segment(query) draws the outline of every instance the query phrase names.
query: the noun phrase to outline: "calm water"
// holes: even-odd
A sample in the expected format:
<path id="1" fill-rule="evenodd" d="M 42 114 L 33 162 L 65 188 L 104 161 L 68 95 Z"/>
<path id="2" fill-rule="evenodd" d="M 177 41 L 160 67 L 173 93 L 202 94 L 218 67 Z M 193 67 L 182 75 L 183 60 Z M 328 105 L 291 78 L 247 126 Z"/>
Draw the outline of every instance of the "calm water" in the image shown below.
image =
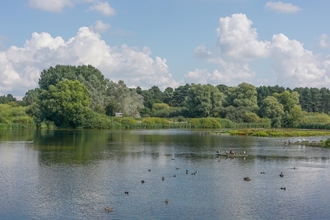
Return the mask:
<path id="1" fill-rule="evenodd" d="M 154 130 L 110 131 L 0 131 L 0 219 L 330 219 L 330 173 L 329 164 L 330 150 L 296 145 L 283 146 L 284 138 L 265 138 L 200 135 L 198 131 L 186 130 Z M 220 158 L 215 155 L 216 150 L 231 150 L 239 152 L 247 150 L 250 157 L 232 159 Z M 104 211 L 105 206 L 113 207 L 113 212 L 109 213 Z M 250 183 L 242 179 L 247 176 L 251 178 Z M 325 139 L 328 137 L 313 137 L 312 139 Z M 285 173 L 283 178 L 279 177 L 280 172 Z M 146 180 L 143 185 L 140 180 Z M 169 200 L 167 205 L 165 199 Z"/>

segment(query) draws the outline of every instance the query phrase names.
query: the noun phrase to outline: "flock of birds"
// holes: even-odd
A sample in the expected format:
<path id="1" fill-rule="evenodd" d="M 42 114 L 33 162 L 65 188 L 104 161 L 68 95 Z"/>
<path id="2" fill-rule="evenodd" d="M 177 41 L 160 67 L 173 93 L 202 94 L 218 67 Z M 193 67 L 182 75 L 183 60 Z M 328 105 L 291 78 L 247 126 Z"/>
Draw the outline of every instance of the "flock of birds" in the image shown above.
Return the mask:
<path id="1" fill-rule="evenodd" d="M 104 209 L 107 212 L 113 212 L 113 208 L 111 207 L 106 206 Z M 237 153 L 231 150 L 229 151 L 225 151 L 226 154 L 233 154 Z M 250 181 L 253 180 L 249 177 L 243 177 L 244 181 Z M 193 172 L 192 171 L 191 175 L 195 175 L 199 172 L 197 171 Z M 282 171 L 279 175 L 281 178 L 285 176 L 284 175 Z M 167 204 L 169 203 L 169 200 L 166 198 L 164 202 Z M 283 190 L 286 190 L 286 187 L 282 187 L 279 189 Z M 141 180 L 141 184 L 144 184 L 145 182 L 145 180 Z M 161 178 L 163 182 L 164 180 L 165 182 L 165 178 L 164 176 Z M 125 191 L 124 193 L 128 195 L 129 193 L 129 191 Z M 216 151 L 217 155 L 218 154 L 222 153 L 220 151 Z M 186 174 L 189 174 L 189 170 L 186 170 Z M 247 151 L 244 151 L 243 154 L 247 154 Z M 178 170 L 181 169 L 177 167 L 174 169 Z M 260 172 L 260 174 L 265 174 L 265 172 Z M 149 173 L 151 170 L 152 169 L 148 169 Z M 296 169 L 295 167 L 291 169 Z M 176 177 L 176 175 L 173 176 Z M 172 159 L 173 161 L 173 158 Z"/>
<path id="2" fill-rule="evenodd" d="M 106 206 L 105 209 L 104 207 L 105 212 L 113 212 L 113 208 L 111 207 Z M 199 172 L 197 170 L 193 172 L 192 171 L 191 175 L 195 175 Z M 164 200 L 165 204 L 168 204 L 169 202 L 168 198 L 167 198 Z M 144 184 L 146 181 L 145 180 L 141 180 L 141 184 Z M 165 177 L 163 176 L 161 177 L 162 181 L 165 181 Z M 125 191 L 124 193 L 128 195 L 129 195 L 129 191 Z M 188 175 L 189 174 L 189 170 L 186 170 L 186 174 Z M 175 168 L 176 170 L 180 170 L 180 168 L 178 167 Z M 148 169 L 149 173 L 151 170 L 152 169 Z M 176 175 L 173 176 L 176 177 Z"/>

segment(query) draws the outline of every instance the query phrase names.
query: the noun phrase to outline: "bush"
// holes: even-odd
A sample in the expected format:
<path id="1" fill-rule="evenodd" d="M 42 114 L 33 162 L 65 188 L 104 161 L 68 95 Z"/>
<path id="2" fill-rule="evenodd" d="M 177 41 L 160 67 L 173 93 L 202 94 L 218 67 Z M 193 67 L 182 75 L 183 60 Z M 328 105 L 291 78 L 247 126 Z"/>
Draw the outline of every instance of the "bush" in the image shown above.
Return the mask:
<path id="1" fill-rule="evenodd" d="M 219 122 L 216 119 L 212 118 L 193 118 L 195 119 L 190 119 L 190 121 L 192 128 L 221 128 L 221 126 Z"/>

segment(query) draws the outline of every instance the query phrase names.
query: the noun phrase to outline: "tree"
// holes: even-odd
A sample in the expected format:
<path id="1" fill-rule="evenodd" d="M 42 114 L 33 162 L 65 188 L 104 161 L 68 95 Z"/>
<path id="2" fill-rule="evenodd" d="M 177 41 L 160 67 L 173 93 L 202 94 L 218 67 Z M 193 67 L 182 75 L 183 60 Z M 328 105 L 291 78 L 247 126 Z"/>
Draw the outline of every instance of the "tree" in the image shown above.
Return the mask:
<path id="1" fill-rule="evenodd" d="M 42 90 L 39 99 L 38 104 L 40 112 L 41 121 L 50 121 L 54 122 L 55 126 L 62 128 L 75 128 L 83 126 L 90 112 L 89 106 L 90 102 L 89 93 L 87 87 L 79 82 L 78 80 L 64 80 L 54 85 L 50 85 L 48 90 Z"/>
<path id="2" fill-rule="evenodd" d="M 56 86 L 57 84 L 65 79 L 72 80 L 77 80 L 83 84 L 88 88 L 90 99 L 91 97 L 90 107 L 94 110 L 98 111 L 99 108 L 104 109 L 107 102 L 105 94 L 106 87 L 107 81 L 99 70 L 94 67 L 90 65 L 86 66 L 87 65 L 77 66 L 79 67 L 74 66 L 64 65 L 56 65 L 55 67 L 51 67 L 48 69 L 41 72 L 40 78 L 38 83 L 41 90 L 48 90 L 50 85 Z"/>
<path id="3" fill-rule="evenodd" d="M 289 91 L 285 91 L 281 93 L 274 93 L 273 95 L 283 106 L 284 111 L 290 113 L 293 108 L 297 105 L 299 104 L 299 94 L 296 92 L 294 92 L 290 93 Z"/>
<path id="4" fill-rule="evenodd" d="M 252 112 L 257 110 L 258 109 L 257 100 L 257 93 L 256 89 L 253 85 L 246 83 L 242 83 L 235 87 L 230 87 L 227 91 L 227 104 L 236 107 L 243 107 L 248 109 Z"/>
<path id="5" fill-rule="evenodd" d="M 273 128 L 274 127 L 281 127 L 281 121 L 283 114 L 284 116 L 284 111 L 283 106 L 276 98 L 272 96 L 267 96 L 262 102 L 260 108 L 260 113 L 262 117 L 266 117 L 271 119 Z"/>
<path id="6" fill-rule="evenodd" d="M 135 89 L 129 89 L 124 82 L 125 81 L 120 80 L 118 83 L 112 82 L 114 81 L 109 81 L 107 84 L 107 88 L 106 93 L 108 102 L 106 107 L 106 111 L 109 116 L 113 116 L 115 112 L 119 112 L 123 113 L 124 116 L 136 117 L 140 117 L 140 113 L 139 112 L 143 107 L 143 96 L 139 95 L 136 91 Z"/>
<path id="7" fill-rule="evenodd" d="M 28 92 L 26 92 L 24 98 L 23 96 L 23 101 L 24 105 L 30 105 L 37 102 L 38 101 L 38 97 L 40 93 L 41 90 L 39 88 L 35 88 L 35 89 L 28 90 Z"/>
<path id="8" fill-rule="evenodd" d="M 224 98 L 223 94 L 215 87 L 209 84 L 205 85 L 196 84 L 192 84 L 189 90 L 188 89 L 187 105 L 190 112 L 190 116 L 193 117 L 207 117 L 211 115 L 218 114 L 219 111 L 222 106 L 222 102 Z"/>

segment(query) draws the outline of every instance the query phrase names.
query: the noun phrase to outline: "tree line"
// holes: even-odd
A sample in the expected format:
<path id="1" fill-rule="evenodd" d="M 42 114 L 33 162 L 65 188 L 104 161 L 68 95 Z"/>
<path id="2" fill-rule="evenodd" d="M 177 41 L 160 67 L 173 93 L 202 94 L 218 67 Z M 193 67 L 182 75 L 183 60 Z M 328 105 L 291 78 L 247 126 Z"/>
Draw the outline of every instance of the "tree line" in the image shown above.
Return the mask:
<path id="1" fill-rule="evenodd" d="M 317 124 L 318 126 L 330 123 L 329 113 L 330 109 L 330 91 L 326 88 L 297 88 L 291 89 L 278 86 L 261 86 L 257 87 L 244 82 L 236 86 L 228 86 L 221 84 L 214 86 L 210 84 L 187 84 L 174 88 L 168 87 L 163 91 L 156 86 L 144 90 L 140 87 L 134 88 L 128 88 L 123 81 L 114 82 L 108 79 L 97 69 L 90 65 L 77 66 L 57 65 L 41 72 L 37 88 L 27 91 L 22 100 L 18 101 L 10 93 L 6 96 L 0 96 L 0 103 L 25 107 L 26 114 L 32 118 L 36 126 L 40 127 L 42 123 L 60 128 L 84 128 L 107 127 L 106 123 L 115 123 L 111 118 L 117 112 L 122 113 L 124 117 L 138 118 L 143 117 L 171 118 L 183 121 L 188 118 L 220 118 L 229 120 L 234 123 L 268 124 L 272 127 L 301 127 L 308 128 Z M 2 117 L 0 112 L 0 123 Z"/>

